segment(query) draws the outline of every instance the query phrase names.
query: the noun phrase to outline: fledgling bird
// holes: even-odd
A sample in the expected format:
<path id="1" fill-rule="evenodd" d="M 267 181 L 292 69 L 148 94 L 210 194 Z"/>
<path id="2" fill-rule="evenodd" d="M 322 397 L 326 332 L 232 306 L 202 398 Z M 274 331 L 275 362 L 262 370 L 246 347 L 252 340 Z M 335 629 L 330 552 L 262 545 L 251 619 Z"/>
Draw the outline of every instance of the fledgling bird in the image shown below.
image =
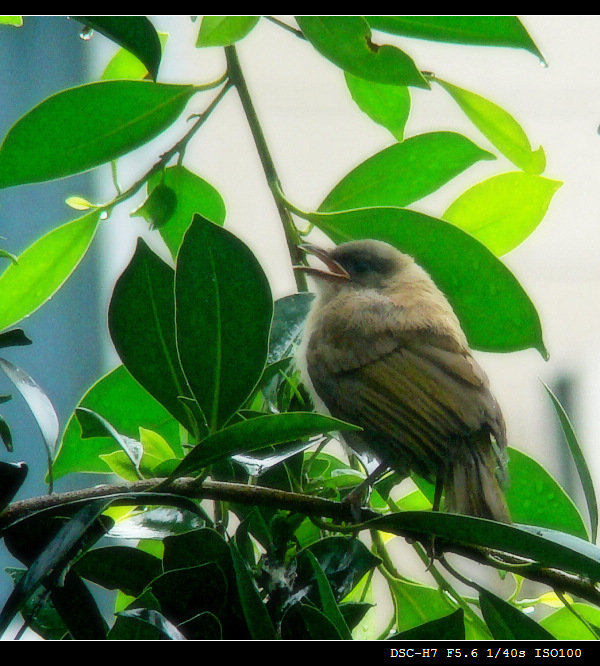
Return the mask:
<path id="1" fill-rule="evenodd" d="M 363 430 L 344 434 L 345 442 L 355 450 L 368 452 L 376 457 L 383 468 L 391 468 L 404 475 L 410 470 L 443 487 L 446 507 L 449 511 L 511 523 L 502 487 L 507 480 L 505 425 L 499 406 L 489 389 L 487 376 L 474 359 L 454 311 L 431 277 L 409 256 L 382 241 L 364 240 L 343 243 L 329 251 L 308 244 L 300 247 L 322 261 L 327 268 L 298 267 L 316 279 L 318 293 L 306 323 L 301 352 L 305 384 L 334 417 L 359 425 Z"/>

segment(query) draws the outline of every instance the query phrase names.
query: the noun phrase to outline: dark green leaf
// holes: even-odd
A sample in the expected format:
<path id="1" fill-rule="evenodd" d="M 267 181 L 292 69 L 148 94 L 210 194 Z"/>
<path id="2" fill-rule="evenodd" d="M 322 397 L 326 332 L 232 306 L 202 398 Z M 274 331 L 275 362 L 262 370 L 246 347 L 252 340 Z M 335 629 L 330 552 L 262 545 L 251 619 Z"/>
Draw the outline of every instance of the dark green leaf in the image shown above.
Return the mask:
<path id="1" fill-rule="evenodd" d="M 167 223 L 174 213 L 177 205 L 177 196 L 174 190 L 160 182 L 152 191 L 149 196 L 143 204 L 130 215 L 134 216 L 138 216 L 142 217 L 150 224 L 151 228 L 159 229 Z"/>
<path id="2" fill-rule="evenodd" d="M 401 143 L 393 144 L 363 162 L 346 175 L 330 192 L 319 208 L 320 213 L 373 206 L 392 206 L 403 207 L 433 192 L 478 161 L 496 159 L 492 154 L 479 148 L 467 138 L 457 133 L 444 131 L 427 133 L 412 137 Z"/>
<path id="3" fill-rule="evenodd" d="M 151 609 L 138 608 L 119 612 L 118 616 L 146 623 L 155 628 L 168 639 L 173 640 L 186 640 L 185 637 L 174 624 L 170 622 L 158 611 Z M 127 637 L 131 639 L 132 636 Z"/>
<path id="4" fill-rule="evenodd" d="M 74 569 L 80 576 L 110 590 L 118 589 L 131 596 L 139 596 L 150 582 L 162 573 L 161 561 L 152 555 L 136 548 L 124 546 L 112 546 L 93 549 L 84 554 L 75 564 Z"/>
<path id="5" fill-rule="evenodd" d="M 0 147 L 0 188 L 61 178 L 85 171 L 112 160 L 142 145 L 159 134 L 176 120 L 195 91 L 195 86 L 158 84 L 147 81 L 120 81 L 95 82 L 62 91 L 46 99 L 16 122 L 9 131 Z"/>
<path id="6" fill-rule="evenodd" d="M 99 211 L 92 211 L 84 216 L 55 228 L 37 240 L 19 256 L 18 263 L 9 265 L 0 277 L 0 330 L 11 326 L 34 312 L 56 293 L 80 263 L 93 240 L 100 218 Z"/>
<path id="7" fill-rule="evenodd" d="M 218 429 L 242 406 L 262 374 L 268 351 L 268 339 L 273 310 L 272 298 L 267 278 L 251 250 L 233 234 L 196 214 L 192 224 L 186 233 L 178 255 L 175 281 L 177 345 L 182 367 L 192 392 L 206 418 L 211 431 Z"/>
<path id="8" fill-rule="evenodd" d="M 553 640 L 554 636 L 532 619 L 510 604 L 486 590 L 481 589 L 479 597 L 482 614 L 495 640 Z"/>
<path id="9" fill-rule="evenodd" d="M 13 452 L 13 440 L 11 430 L 8 424 L 4 418 L 0 415 L 0 438 L 8 452 Z M 11 396 L 2 396 L 1 403 L 5 402 L 11 399 Z"/>
<path id="10" fill-rule="evenodd" d="M 543 57 L 517 16 L 448 16 L 367 16 L 367 21 L 372 28 L 399 35 L 430 40 L 463 44 L 520 48 L 526 49 L 543 61 Z"/>
<path id="11" fill-rule="evenodd" d="M 342 638 L 336 628 L 323 612 L 312 606 L 297 603 L 286 611 L 282 621 L 281 632 L 283 639 L 290 640 L 339 640 Z"/>
<path id="12" fill-rule="evenodd" d="M 378 83 L 354 76 L 346 72 L 345 75 L 346 83 L 353 99 L 360 109 L 374 121 L 384 127 L 400 142 L 404 140 L 404 129 L 410 112 L 411 102 L 408 87 L 404 86 L 395 86 Z"/>
<path id="13" fill-rule="evenodd" d="M 145 16 L 72 16 L 87 27 L 99 32 L 127 50 L 138 58 L 145 66 L 153 79 L 156 80 L 161 59 L 161 44 L 158 35 L 151 22 Z"/>
<path id="14" fill-rule="evenodd" d="M 15 346 L 24 346 L 32 344 L 32 341 L 27 337 L 22 329 L 14 329 L 0 333 L 0 348 L 3 348 Z"/>
<path id="15" fill-rule="evenodd" d="M 268 414 L 233 424 L 209 436 L 195 446 L 174 471 L 172 476 L 182 476 L 198 474 L 206 466 L 234 455 L 255 450 L 269 446 L 301 439 L 336 430 L 356 429 L 356 427 L 326 416 L 310 412 L 290 412 L 278 414 Z"/>
<path id="16" fill-rule="evenodd" d="M 115 285 L 109 309 L 109 329 L 115 348 L 131 375 L 181 423 L 192 430 L 189 414 L 178 398 L 179 396 L 192 397 L 179 361 L 175 332 L 174 271 L 147 247 L 144 241 L 139 239 L 134 257 Z"/>
<path id="17" fill-rule="evenodd" d="M 371 522 L 373 528 L 394 533 L 432 534 L 444 540 L 470 545 L 477 545 L 520 556 L 536 561 L 544 566 L 558 569 L 594 579 L 600 579 L 600 549 L 588 542 L 563 533 L 541 528 L 503 524 L 494 521 L 466 516 L 436 512 L 408 511 L 376 519 Z"/>
<path id="18" fill-rule="evenodd" d="M 410 57 L 401 50 L 389 45 L 379 45 L 372 43 L 370 27 L 362 16 L 295 16 L 304 35 L 321 54 L 340 68 L 356 76 L 380 83 L 428 88 L 429 86 Z"/>
<path id="19" fill-rule="evenodd" d="M 106 638 L 108 628 L 96 601 L 91 592 L 80 578 L 73 571 L 68 571 L 64 579 L 58 584 L 52 587 L 50 598 L 53 606 L 68 629 L 73 640 L 102 640 Z"/>
<path id="20" fill-rule="evenodd" d="M 176 194 L 176 205 L 172 214 L 163 226 L 159 228 L 160 233 L 175 259 L 184 235 L 196 213 L 217 224 L 223 225 L 225 218 L 225 205 L 220 194 L 212 185 L 181 165 L 175 165 L 151 178 L 148 184 L 148 191 L 161 184 L 169 188 Z"/>
<path id="21" fill-rule="evenodd" d="M 591 526 L 591 542 L 596 544 L 598 531 L 598 505 L 594 486 L 592 478 L 576 434 L 572 424 L 566 412 L 555 395 L 544 382 L 544 386 L 550 397 L 554 408 L 560 422 L 564 437 L 573 458 L 584 493 L 589 514 Z"/>
<path id="22" fill-rule="evenodd" d="M 352 638 L 348 627 L 340 611 L 327 577 L 316 558 L 310 550 L 306 550 L 305 555 L 308 559 L 313 569 L 320 600 L 320 606 L 325 615 L 336 628 L 341 637 L 347 640 Z"/>
<path id="23" fill-rule="evenodd" d="M 409 630 L 401 632 L 390 637 L 388 640 L 465 640 L 464 611 L 460 608 L 454 612 L 439 619 L 433 620 Z"/>
<path id="24" fill-rule="evenodd" d="M 52 577 L 57 578 L 74 553 L 79 544 L 84 538 L 86 533 L 109 504 L 109 500 L 103 499 L 88 503 L 63 525 L 34 561 L 16 586 L 0 613 L 0 635 L 2 635 L 14 617 L 21 609 L 29 598 L 34 594 L 40 585 L 44 583 Z"/>
<path id="25" fill-rule="evenodd" d="M 386 241 L 410 255 L 427 270 L 453 306 L 472 347 L 487 351 L 505 352 L 534 347 L 543 355 L 547 354 L 542 338 L 541 324 L 535 307 L 512 273 L 480 242 L 453 225 L 414 211 L 396 208 L 369 208 L 347 212 L 326 214 L 310 214 L 306 217 L 323 231 L 336 243 L 354 239 L 371 238 Z"/>
<path id="26" fill-rule="evenodd" d="M 28 467 L 24 462 L 15 463 L 11 463 L 0 461 L 0 512 L 4 510 L 10 503 L 24 482 L 28 472 Z"/>
<path id="27" fill-rule="evenodd" d="M 235 544 L 231 544 L 231 553 L 237 581 L 237 585 L 242 607 L 252 640 L 272 640 L 276 638 L 275 630 L 266 607 L 259 594 L 246 562 L 242 558 Z"/>
<path id="28" fill-rule="evenodd" d="M 167 507 L 163 496 L 163 505 L 137 512 L 118 522 L 111 530 L 111 537 L 126 539 L 145 539 L 160 540 L 177 535 L 182 535 L 189 532 L 198 530 L 208 524 L 212 524 L 211 518 L 206 514 L 202 515 L 205 511 L 191 500 L 187 500 L 193 504 Z M 156 505 L 161 500 L 139 496 L 140 502 L 145 501 L 148 505 L 152 500 Z M 170 503 L 175 505 L 175 501 Z"/>

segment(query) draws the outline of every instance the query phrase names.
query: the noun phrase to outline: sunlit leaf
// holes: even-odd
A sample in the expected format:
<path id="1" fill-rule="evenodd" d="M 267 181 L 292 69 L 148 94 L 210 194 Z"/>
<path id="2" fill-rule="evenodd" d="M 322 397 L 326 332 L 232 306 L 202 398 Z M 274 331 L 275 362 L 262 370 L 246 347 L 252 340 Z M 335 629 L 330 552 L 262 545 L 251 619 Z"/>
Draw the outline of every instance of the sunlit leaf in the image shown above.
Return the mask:
<path id="1" fill-rule="evenodd" d="M 497 255 L 503 255 L 515 248 L 532 233 L 542 220 L 555 193 L 561 187 L 562 182 L 520 172 L 511 172 L 497 175 L 475 185 L 462 194 L 451 204 L 442 217 L 475 236 Z"/>
<path id="2" fill-rule="evenodd" d="M 346 72 L 345 75 L 346 83 L 353 99 L 357 106 L 375 122 L 384 127 L 399 141 L 404 140 L 404 129 L 409 115 L 411 103 L 408 87 L 402 86 L 395 86 L 378 83 L 354 76 Z"/>
<path id="3" fill-rule="evenodd" d="M 43 305 L 63 284 L 76 268 L 88 249 L 95 234 L 100 217 L 99 211 L 92 211 L 86 215 L 56 228 L 40 238 L 20 255 L 16 264 L 9 265 L 0 277 L 0 330 L 17 323 Z"/>
<path id="4" fill-rule="evenodd" d="M 339 211 L 372 206 L 392 206 L 403 207 L 435 191 L 478 161 L 496 159 L 492 154 L 479 148 L 467 138 L 457 133 L 444 131 L 427 133 L 412 137 L 401 143 L 394 144 L 367 159 L 352 170 L 332 189 L 319 208 L 321 212 Z"/>
<path id="5" fill-rule="evenodd" d="M 244 37 L 255 27 L 261 16 L 220 16 L 208 15 L 203 17 L 196 44 L 197 47 L 226 46 L 230 45 L 238 41 Z"/>
<path id="6" fill-rule="evenodd" d="M 507 112 L 496 104 L 476 94 L 436 78 L 436 82 L 442 86 L 453 98 L 477 128 L 516 166 L 528 173 L 539 175 L 544 171 L 546 165 L 545 154 L 541 147 L 534 151 L 524 131 L 514 118 Z"/>

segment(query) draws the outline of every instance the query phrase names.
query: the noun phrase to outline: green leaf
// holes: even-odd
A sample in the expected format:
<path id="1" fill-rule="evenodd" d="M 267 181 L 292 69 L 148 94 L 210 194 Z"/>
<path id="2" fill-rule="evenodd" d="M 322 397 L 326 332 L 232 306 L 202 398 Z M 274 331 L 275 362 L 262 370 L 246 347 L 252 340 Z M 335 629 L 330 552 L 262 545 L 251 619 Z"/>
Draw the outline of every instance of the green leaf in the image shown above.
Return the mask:
<path id="1" fill-rule="evenodd" d="M 148 624 L 151 627 L 156 629 L 158 634 L 155 638 L 175 640 L 186 640 L 185 636 L 181 633 L 177 627 L 156 610 L 143 608 L 136 608 L 128 610 L 122 611 L 117 614 L 121 618 L 126 618 L 131 621 Z M 132 640 L 132 635 L 128 632 L 123 639 L 128 640 Z"/>
<path id="2" fill-rule="evenodd" d="M 16 463 L 11 463 L 0 461 L 0 511 L 2 511 L 8 506 L 15 496 L 24 482 L 28 472 L 28 467 L 24 462 Z"/>
<path id="3" fill-rule="evenodd" d="M 540 624 L 552 634 L 557 640 L 597 640 L 597 636 L 577 617 L 568 608 L 564 607 L 540 620 Z M 572 608 L 593 626 L 600 627 L 600 609 L 581 603 L 572 603 Z"/>
<path id="4" fill-rule="evenodd" d="M 405 631 L 419 627 L 424 623 L 443 618 L 456 609 L 456 607 L 441 590 L 403 580 L 394 580 L 391 585 L 391 591 L 394 597 L 394 602 L 396 610 L 396 625 L 399 631 Z"/>
<path id="5" fill-rule="evenodd" d="M 449 16 L 367 16 L 367 21 L 372 28 L 398 35 L 445 42 L 454 42 L 460 44 L 522 48 L 531 52 L 543 61 L 542 55 L 518 18 L 514 16 Z"/>
<path id="6" fill-rule="evenodd" d="M 112 340 L 121 359 L 133 377 L 171 413 L 184 426 L 193 431 L 193 425 L 189 413 L 180 400 L 179 396 L 192 397 L 178 357 L 175 329 L 174 271 L 151 251 L 143 240 L 139 238 L 136 251 L 130 263 L 116 283 L 109 308 L 109 328 Z"/>
<path id="7" fill-rule="evenodd" d="M 396 86 L 378 83 L 354 76 L 346 72 L 345 77 L 347 86 L 355 103 L 365 113 L 375 122 L 386 128 L 399 142 L 403 141 L 405 125 L 408 119 L 411 103 L 408 87 L 404 86 Z"/>
<path id="8" fill-rule="evenodd" d="M 192 392 L 206 418 L 212 432 L 222 426 L 243 404 L 260 378 L 267 358 L 269 333 L 273 311 L 272 297 L 267 279 L 259 263 L 249 248 L 233 234 L 196 214 L 178 253 L 175 283 L 177 330 L 177 344 L 182 367 Z"/>
<path id="9" fill-rule="evenodd" d="M 86 26 L 104 35 L 131 53 L 142 62 L 152 78 L 156 80 L 161 59 L 162 51 L 159 37 L 151 22 L 145 16 L 72 16 Z"/>
<path id="10" fill-rule="evenodd" d="M 203 16 L 197 40 L 196 47 L 228 46 L 238 41 L 244 37 L 255 27 L 261 16 L 215 16 L 209 15 Z"/>
<path id="11" fill-rule="evenodd" d="M 10 25 L 14 26 L 19 27 L 23 25 L 23 20 L 22 16 L 0 16 L 0 25 Z"/>
<path id="12" fill-rule="evenodd" d="M 321 608 L 328 619 L 336 628 L 341 637 L 346 640 L 351 639 L 350 631 L 341 613 L 328 580 L 319 562 L 310 550 L 306 550 L 305 555 L 308 559 L 313 569 L 319 594 Z"/>
<path id="13" fill-rule="evenodd" d="M 478 161 L 496 159 L 492 154 L 481 149 L 464 136 L 453 132 L 432 132 L 409 138 L 401 143 L 394 144 L 367 159 L 346 175 L 327 196 L 319 208 L 320 212 L 340 211 L 371 206 L 405 206 L 433 192 Z"/>
<path id="14" fill-rule="evenodd" d="M 100 78 L 102 80 L 127 79 L 141 80 L 149 77 L 149 73 L 147 68 L 139 59 L 128 50 L 121 48 L 114 55 L 106 66 Z M 168 39 L 168 33 L 158 33 L 159 38 L 162 49 L 164 50 Z"/>
<path id="15" fill-rule="evenodd" d="M 545 567 L 555 568 L 595 580 L 600 578 L 600 549 L 587 541 L 557 531 L 526 526 L 511 525 L 474 517 L 436 512 L 407 511 L 375 519 L 369 522 L 370 527 L 395 534 L 407 534 L 433 535 L 447 541 L 469 545 L 477 545 L 533 560 Z"/>
<path id="16" fill-rule="evenodd" d="M 486 590 L 481 589 L 479 597 L 482 614 L 495 640 L 553 640 L 554 636 L 531 618 L 504 600 Z"/>
<path id="17" fill-rule="evenodd" d="M 49 480 L 50 492 L 52 492 L 52 463 L 56 450 L 60 429 L 59 420 L 53 405 L 47 394 L 41 387 L 25 370 L 0 357 L 0 366 L 21 394 L 32 413 L 42 436 L 47 455 L 49 474 Z"/>
<path id="18" fill-rule="evenodd" d="M 158 84 L 147 81 L 120 81 L 96 82 L 64 90 L 46 99 L 18 120 L 10 129 L 0 147 L 0 188 L 56 179 L 83 172 L 110 161 L 144 144 L 162 132 L 178 118 L 190 98 L 196 91 L 195 86 Z"/>
<path id="19" fill-rule="evenodd" d="M 336 430 L 357 429 L 356 427 L 332 418 L 311 412 L 289 412 L 278 414 L 269 414 L 236 423 L 207 437 L 193 448 L 175 470 L 172 476 L 183 476 L 197 474 L 208 465 L 236 454 L 243 453 L 274 445 L 301 439 Z"/>
<path id="20" fill-rule="evenodd" d="M 589 541 L 588 534 L 581 516 L 573 502 L 551 475 L 536 461 L 518 450 L 511 448 L 509 452 L 509 472 L 510 482 L 505 492 L 513 521 L 517 523 L 539 526 L 561 531 Z"/>
<path id="21" fill-rule="evenodd" d="M 531 301 L 511 272 L 483 245 L 471 236 L 453 225 L 417 212 L 398 208 L 366 208 L 366 209 L 326 214 L 307 214 L 307 218 L 337 243 L 353 239 L 372 238 L 388 242 L 410 255 L 427 270 L 452 304 L 472 347 L 487 351 L 506 352 L 534 347 L 546 356 L 539 317 Z"/>
<path id="22" fill-rule="evenodd" d="M 174 213 L 177 206 L 177 196 L 174 190 L 160 182 L 152 191 L 144 203 L 130 215 L 142 217 L 149 223 L 151 228 L 155 228 L 159 229 L 167 223 Z"/>
<path id="23" fill-rule="evenodd" d="M 18 263 L 9 265 L 0 277 L 0 330 L 5 329 L 33 313 L 54 295 L 76 268 L 88 249 L 95 234 L 100 217 L 99 211 L 93 211 L 86 215 L 56 228 L 37 240 L 19 256 Z"/>
<path id="24" fill-rule="evenodd" d="M 252 640 L 275 640 L 276 634 L 269 613 L 259 594 L 246 562 L 241 556 L 235 544 L 233 542 L 230 547 L 233 564 L 237 581 L 237 586 L 243 611 Z"/>
<path id="25" fill-rule="evenodd" d="M 388 640 L 465 640 L 465 632 L 464 611 L 460 608 L 450 614 L 427 622 L 411 629 L 402 632 L 390 637 Z"/>
<path id="26" fill-rule="evenodd" d="M 581 484 L 583 489 L 589 515 L 591 527 L 591 542 L 596 544 L 598 531 L 598 505 L 593 480 L 573 426 L 566 412 L 557 397 L 546 384 L 542 382 L 547 392 L 550 397 L 555 411 L 559 419 L 562 431 L 574 461 Z"/>
<path id="27" fill-rule="evenodd" d="M 224 225 L 226 211 L 224 201 L 219 193 L 212 185 L 181 165 L 175 165 L 166 169 L 161 174 L 157 174 L 148 182 L 148 191 L 152 192 L 161 184 L 169 188 L 175 193 L 176 199 L 175 207 L 171 214 L 159 230 L 174 259 L 180 247 L 185 233 L 190 225 L 194 215 L 198 214 L 219 225 Z"/>
<path id="28" fill-rule="evenodd" d="M 521 172 L 510 172 L 497 175 L 475 185 L 462 194 L 451 204 L 442 217 L 470 233 L 486 245 L 491 251 L 500 256 L 510 251 L 516 247 L 531 234 L 542 220 L 555 193 L 561 187 L 562 182 Z"/>
<path id="29" fill-rule="evenodd" d="M 385 84 L 414 86 L 428 89 L 429 85 L 419 71 L 412 59 L 402 51 L 390 45 L 376 45 L 371 40 L 371 31 L 363 16 L 295 16 L 297 22 L 304 35 L 317 51 L 340 68 L 358 77 Z"/>
<path id="30" fill-rule="evenodd" d="M 27 337 L 22 329 L 18 328 L 17 329 L 13 329 L 0 333 L 0 348 L 4 348 L 16 346 L 28 346 L 33 342 Z"/>
<path id="31" fill-rule="evenodd" d="M 546 165 L 545 154 L 541 147 L 534 151 L 524 131 L 514 118 L 503 109 L 494 103 L 476 94 L 436 78 L 436 82 L 444 88 L 453 98 L 473 123 L 488 139 L 499 150 L 518 167 L 528 173 L 538 175 L 544 171 Z"/>
<path id="32" fill-rule="evenodd" d="M 314 299 L 314 295 L 306 292 L 286 296 L 274 301 L 274 313 L 269 342 L 269 352 L 268 363 L 272 364 L 293 355 L 307 317 Z"/>
<path id="33" fill-rule="evenodd" d="M 178 456 L 182 454 L 179 439 L 179 425 L 164 407 L 160 404 L 137 382 L 122 365 L 107 374 L 86 392 L 79 405 L 102 415 L 119 432 L 131 438 L 138 438 L 140 425 L 159 433 L 173 445 Z M 117 451 L 119 447 L 114 439 L 106 437 L 83 438 L 78 420 L 73 413 L 64 432 L 58 453 L 53 466 L 54 476 L 58 478 L 68 473 L 81 472 L 90 472 L 105 473 L 111 470 L 99 456 Z"/>

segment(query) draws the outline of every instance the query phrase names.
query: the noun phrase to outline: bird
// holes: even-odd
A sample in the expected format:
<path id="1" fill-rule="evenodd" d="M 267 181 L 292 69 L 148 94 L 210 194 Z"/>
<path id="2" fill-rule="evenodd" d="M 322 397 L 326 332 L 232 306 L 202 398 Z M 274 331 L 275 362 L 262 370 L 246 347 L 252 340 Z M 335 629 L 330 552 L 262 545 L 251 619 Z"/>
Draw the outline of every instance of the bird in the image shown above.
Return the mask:
<path id="1" fill-rule="evenodd" d="M 295 266 L 314 279 L 317 293 L 308 315 L 298 354 L 301 377 L 317 408 L 362 429 L 343 434 L 344 442 L 353 450 L 374 456 L 380 465 L 373 476 L 380 476 L 388 467 L 405 477 L 412 471 L 435 484 L 437 502 L 443 490 L 445 511 L 508 523 L 512 522 L 503 490 L 508 481 L 506 426 L 498 403 L 490 390 L 488 378 L 474 357 L 452 306 L 427 272 L 412 257 L 381 240 L 366 239 L 343 242 L 331 250 L 305 243 L 298 247 L 323 262 L 324 268 L 310 265 Z"/>

